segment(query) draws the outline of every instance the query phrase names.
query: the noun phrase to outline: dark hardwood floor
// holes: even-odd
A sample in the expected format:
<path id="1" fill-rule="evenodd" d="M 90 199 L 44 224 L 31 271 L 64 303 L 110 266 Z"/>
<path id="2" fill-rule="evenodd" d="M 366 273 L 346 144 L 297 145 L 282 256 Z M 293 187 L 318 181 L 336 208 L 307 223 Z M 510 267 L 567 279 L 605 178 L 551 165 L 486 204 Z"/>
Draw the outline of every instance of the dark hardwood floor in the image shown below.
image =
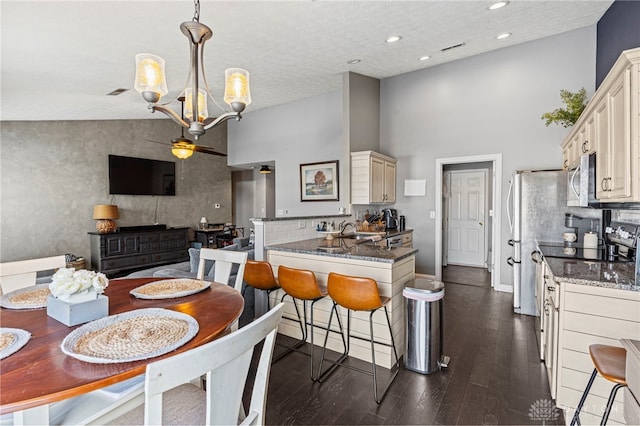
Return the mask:
<path id="1" fill-rule="evenodd" d="M 511 294 L 495 292 L 488 288 L 447 283 L 444 301 L 444 354 L 452 357 L 448 368 L 431 375 L 423 375 L 402 369 L 382 403 L 378 406 L 373 399 L 371 377 L 356 371 L 340 368 L 322 384 L 312 382 L 309 378 L 309 358 L 303 354 L 293 353 L 272 364 L 267 404 L 266 423 L 271 424 L 342 424 L 346 425 L 365 424 L 541 424 L 542 420 L 533 420 L 528 416 L 533 403 L 550 400 L 549 388 L 543 364 L 538 360 L 533 317 L 512 314 Z M 565 424 L 561 414 L 556 420 L 545 420 L 545 424 Z M 354 363 L 363 366 L 369 365 L 358 360 L 350 359 Z"/>
<path id="2" fill-rule="evenodd" d="M 474 285 L 485 287 L 491 287 L 491 274 L 487 268 L 474 267 L 454 265 L 450 264 L 442 268 L 443 282 L 452 283 Z"/>

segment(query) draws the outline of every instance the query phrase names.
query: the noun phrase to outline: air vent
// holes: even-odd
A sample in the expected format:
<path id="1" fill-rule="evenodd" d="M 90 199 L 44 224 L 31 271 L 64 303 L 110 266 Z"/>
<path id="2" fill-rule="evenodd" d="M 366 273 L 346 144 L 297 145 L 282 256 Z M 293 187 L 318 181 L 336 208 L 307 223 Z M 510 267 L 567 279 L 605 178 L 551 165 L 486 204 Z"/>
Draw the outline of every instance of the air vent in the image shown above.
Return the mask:
<path id="1" fill-rule="evenodd" d="M 115 96 L 119 95 L 124 92 L 130 89 L 121 88 L 119 88 L 107 93 L 107 96 Z"/>
<path id="2" fill-rule="evenodd" d="M 447 47 L 441 49 L 441 52 L 449 51 L 449 50 L 464 46 L 466 44 L 463 42 L 461 43 Z"/>

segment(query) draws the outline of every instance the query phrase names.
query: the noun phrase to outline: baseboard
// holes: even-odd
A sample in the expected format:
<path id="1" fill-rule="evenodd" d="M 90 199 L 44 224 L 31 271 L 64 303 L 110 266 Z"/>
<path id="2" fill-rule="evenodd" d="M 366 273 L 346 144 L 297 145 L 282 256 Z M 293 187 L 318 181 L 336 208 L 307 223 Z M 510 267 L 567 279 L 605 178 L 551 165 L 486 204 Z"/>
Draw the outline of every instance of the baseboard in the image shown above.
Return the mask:
<path id="1" fill-rule="evenodd" d="M 496 292 L 497 291 L 511 293 L 513 293 L 513 285 L 503 284 L 502 283 L 495 287 Z"/>

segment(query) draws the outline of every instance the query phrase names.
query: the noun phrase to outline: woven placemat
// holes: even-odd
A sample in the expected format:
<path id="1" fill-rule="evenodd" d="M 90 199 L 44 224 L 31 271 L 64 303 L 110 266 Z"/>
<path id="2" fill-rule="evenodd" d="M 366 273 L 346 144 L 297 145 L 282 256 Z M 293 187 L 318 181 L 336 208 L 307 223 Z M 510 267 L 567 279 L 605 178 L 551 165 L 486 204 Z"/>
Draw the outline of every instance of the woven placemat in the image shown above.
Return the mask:
<path id="1" fill-rule="evenodd" d="M 10 309 L 33 309 L 46 307 L 47 303 L 47 298 L 51 293 L 48 284 L 40 284 L 33 286 L 27 287 L 12 291 L 2 296 L 0 300 L 0 306 Z"/>
<path id="2" fill-rule="evenodd" d="M 171 310 L 156 308 L 146 308 L 107 317 L 83 325 L 66 336 L 61 345 L 62 352 L 70 356 L 91 363 L 111 363 L 128 362 L 156 357 L 174 350 L 183 345 L 190 340 L 197 334 L 199 327 L 197 321 L 191 316 Z"/>
<path id="3" fill-rule="evenodd" d="M 0 328 L 0 359 L 3 359 L 16 352 L 24 346 L 31 338 L 31 333 L 23 329 L 9 328 Z"/>
<path id="4" fill-rule="evenodd" d="M 138 298 L 145 299 L 160 299 L 181 297 L 194 294 L 209 288 L 211 283 L 206 281 L 190 279 L 168 279 L 152 282 L 136 288 L 130 291 L 131 294 Z"/>

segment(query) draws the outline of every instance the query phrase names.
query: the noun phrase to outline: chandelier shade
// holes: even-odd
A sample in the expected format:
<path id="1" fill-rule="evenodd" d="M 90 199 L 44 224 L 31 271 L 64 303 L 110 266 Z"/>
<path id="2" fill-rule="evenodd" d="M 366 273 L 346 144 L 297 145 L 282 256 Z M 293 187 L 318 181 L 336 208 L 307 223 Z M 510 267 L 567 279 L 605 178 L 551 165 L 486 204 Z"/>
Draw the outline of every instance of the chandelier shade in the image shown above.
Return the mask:
<path id="1" fill-rule="evenodd" d="M 136 74 L 134 87 L 148 103 L 148 107 L 152 112 L 159 111 L 166 115 L 185 128 L 196 140 L 208 130 L 232 118 L 239 120 L 243 118 L 241 114 L 251 102 L 249 79 L 249 74 L 246 70 L 239 68 L 230 68 L 225 71 L 225 84 L 224 101 L 231 107 L 232 111 L 226 111 L 209 122 L 208 101 L 209 96 L 218 105 L 210 91 L 204 71 L 203 55 L 205 42 L 212 37 L 213 33 L 209 27 L 199 22 L 200 8 L 200 0 L 195 0 L 195 13 L 192 21 L 183 22 L 180 26 L 182 33 L 187 37 L 190 47 L 190 62 L 189 75 L 185 88 L 179 95 L 186 98 L 184 118 L 179 115 L 165 104 L 159 104 L 160 99 L 168 93 L 165 75 L 165 63 L 163 59 L 151 54 L 136 54 Z M 195 98 L 194 93 L 199 94 Z"/>

